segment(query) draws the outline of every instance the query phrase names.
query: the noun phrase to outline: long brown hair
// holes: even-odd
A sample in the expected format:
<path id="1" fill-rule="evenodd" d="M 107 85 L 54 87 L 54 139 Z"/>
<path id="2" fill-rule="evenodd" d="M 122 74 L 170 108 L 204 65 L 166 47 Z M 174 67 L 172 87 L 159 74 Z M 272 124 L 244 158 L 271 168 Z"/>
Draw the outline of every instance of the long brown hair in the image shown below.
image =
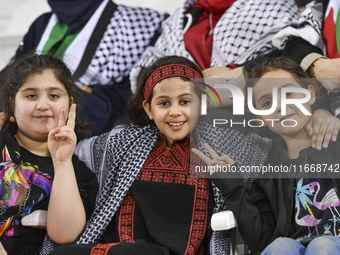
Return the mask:
<path id="1" fill-rule="evenodd" d="M 52 71 L 58 81 L 63 84 L 69 97 L 70 98 L 75 95 L 75 86 L 76 86 L 72 80 L 72 76 L 70 71 L 62 61 L 53 56 L 48 54 L 44 55 L 30 54 L 18 60 L 10 69 L 6 71 L 0 93 L 0 111 L 5 113 L 8 121 L 14 114 L 15 97 L 21 86 L 26 82 L 28 78 L 35 74 L 40 74 L 47 70 Z M 88 121 L 76 119 L 75 131 L 78 141 L 90 135 L 90 125 Z M 77 103 L 77 112 L 79 112 L 79 103 Z"/>

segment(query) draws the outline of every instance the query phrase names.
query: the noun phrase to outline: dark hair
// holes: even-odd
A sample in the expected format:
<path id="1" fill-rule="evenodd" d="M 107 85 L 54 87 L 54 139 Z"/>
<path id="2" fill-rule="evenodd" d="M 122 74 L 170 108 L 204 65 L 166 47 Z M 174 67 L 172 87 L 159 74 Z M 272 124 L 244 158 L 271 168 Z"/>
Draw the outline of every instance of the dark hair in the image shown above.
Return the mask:
<path id="1" fill-rule="evenodd" d="M 316 79 L 311 78 L 309 74 L 305 71 L 302 68 L 298 63 L 288 58 L 284 57 L 277 57 L 275 58 L 271 58 L 264 61 L 259 64 L 255 65 L 252 69 L 244 73 L 246 78 L 248 78 L 246 81 L 246 87 L 254 87 L 258 82 L 262 76 L 271 71 L 279 70 L 283 70 L 291 74 L 299 85 L 302 87 L 307 89 L 309 85 L 312 85 L 314 89 L 316 98 L 319 99 L 319 90 L 320 86 Z M 256 129 L 258 134 L 262 136 L 268 137 L 274 140 L 274 144 L 278 146 L 274 146 L 272 150 L 274 154 L 279 152 L 279 149 L 286 146 L 284 140 L 277 134 L 272 131 L 267 127 L 265 128 Z M 312 105 L 312 111 L 319 108 L 319 106 L 320 100 L 316 100 L 315 104 Z M 247 111 L 248 119 L 255 116 L 253 116 L 248 109 Z"/>
<path id="2" fill-rule="evenodd" d="M 256 65 L 249 71 L 245 73 L 245 78 L 249 78 L 246 85 L 248 87 L 254 87 L 261 77 L 268 72 L 278 70 L 282 70 L 286 71 L 292 75 L 300 85 L 304 88 L 308 88 L 308 85 L 313 85 L 313 87 L 316 87 L 316 80 L 311 78 L 302 68 L 298 63 L 288 58 L 284 57 L 278 57 L 276 58 L 272 58 L 264 61 L 260 64 Z"/>
<path id="3" fill-rule="evenodd" d="M 71 73 L 67 66 L 60 60 L 53 56 L 48 54 L 44 55 L 31 54 L 23 57 L 16 62 L 11 68 L 6 71 L 0 93 L 0 110 L 6 114 L 8 120 L 14 113 L 15 98 L 18 91 L 22 85 L 26 82 L 28 78 L 35 74 L 42 74 L 45 70 L 50 70 L 58 81 L 63 84 L 68 94 L 69 98 L 75 94 L 75 85 L 72 79 Z M 76 119 L 75 131 L 78 141 L 86 137 L 90 134 L 89 123 L 83 120 Z M 77 112 L 79 110 L 78 103 L 77 105 Z"/>
<path id="4" fill-rule="evenodd" d="M 268 59 L 257 65 L 249 71 L 244 73 L 247 79 L 246 83 L 246 87 L 254 87 L 258 82 L 262 76 L 268 72 L 278 70 L 282 70 L 286 71 L 292 75 L 298 84 L 300 84 L 303 88 L 307 89 L 309 85 L 312 85 L 314 89 L 316 98 L 319 99 L 320 96 L 319 91 L 320 86 L 317 80 L 310 77 L 308 73 L 302 69 L 302 67 L 296 62 L 286 57 L 278 57 L 274 58 Z M 312 105 L 312 110 L 320 108 L 317 100 L 315 104 Z"/>
<path id="5" fill-rule="evenodd" d="M 145 68 L 139 76 L 137 83 L 137 88 L 136 93 L 132 96 L 127 104 L 126 110 L 132 122 L 138 125 L 143 126 L 151 124 L 154 124 L 154 120 L 150 120 L 143 107 L 144 95 L 144 87 L 147 80 L 154 71 L 163 66 L 171 64 L 180 64 L 185 65 L 197 71 L 203 77 L 201 70 L 196 64 L 186 58 L 179 56 L 168 56 L 157 59 L 150 67 Z M 193 86 L 195 87 L 195 92 L 199 95 L 205 92 L 201 91 L 203 90 L 197 88 L 197 86 Z M 147 101 L 150 105 L 153 95 L 153 90 L 152 90 L 149 97 Z M 179 77 L 184 81 L 190 81 L 190 79 L 183 77 Z"/>

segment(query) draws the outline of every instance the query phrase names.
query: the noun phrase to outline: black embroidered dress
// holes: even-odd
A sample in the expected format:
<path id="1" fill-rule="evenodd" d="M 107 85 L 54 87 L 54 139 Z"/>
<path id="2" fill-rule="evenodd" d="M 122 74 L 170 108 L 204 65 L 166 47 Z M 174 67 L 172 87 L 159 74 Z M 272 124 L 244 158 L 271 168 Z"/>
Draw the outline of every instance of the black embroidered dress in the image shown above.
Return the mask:
<path id="1" fill-rule="evenodd" d="M 149 156 L 136 178 L 115 217 L 109 225 L 104 235 L 104 243 L 111 243 L 108 245 L 102 244 L 92 250 L 92 254 L 101 254 L 100 250 L 110 248 L 110 255 L 117 247 L 112 247 L 122 242 L 139 243 L 138 250 L 145 243 L 161 246 L 164 254 L 206 254 L 208 247 L 208 228 L 214 205 L 214 201 L 210 181 L 202 178 L 191 178 L 190 173 L 190 168 L 198 164 L 203 164 L 197 156 L 190 162 L 190 142 L 187 138 L 174 142 L 170 150 L 166 149 L 166 138 L 161 134 Z M 140 249 L 138 254 L 145 254 Z"/>

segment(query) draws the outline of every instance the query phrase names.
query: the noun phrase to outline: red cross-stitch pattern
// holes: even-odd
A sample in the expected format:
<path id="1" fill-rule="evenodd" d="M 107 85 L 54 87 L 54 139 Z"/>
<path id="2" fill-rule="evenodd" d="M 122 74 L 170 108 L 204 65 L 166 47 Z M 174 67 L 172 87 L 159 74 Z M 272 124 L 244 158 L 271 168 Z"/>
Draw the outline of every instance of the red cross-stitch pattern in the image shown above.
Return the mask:
<path id="1" fill-rule="evenodd" d="M 195 196 L 192 216 L 192 220 L 190 232 L 188 240 L 188 245 L 185 254 L 203 254 L 204 252 L 201 245 L 205 235 L 206 231 L 208 212 L 208 203 L 210 183 L 209 180 L 205 179 L 191 178 L 190 172 L 190 168 L 194 168 L 194 164 L 205 165 L 198 157 L 190 163 L 190 141 L 188 140 L 173 143 L 171 150 L 167 150 L 165 146 L 166 141 L 164 136 L 161 135 L 137 177 L 136 180 L 143 180 L 148 179 L 148 181 L 157 182 L 182 184 L 195 186 Z"/>
<path id="2" fill-rule="evenodd" d="M 129 191 L 125 197 L 121 206 L 121 209 L 119 217 L 119 228 L 118 226 L 120 241 L 123 242 L 134 242 L 133 231 L 133 223 L 135 204 L 131 192 Z"/>
<path id="3" fill-rule="evenodd" d="M 118 243 L 112 243 L 108 244 L 99 244 L 95 247 L 93 247 L 91 251 L 91 255 L 106 255 L 111 247 L 117 244 Z"/>
<path id="4" fill-rule="evenodd" d="M 189 240 L 187 249 L 185 254 L 195 254 L 197 253 L 205 234 L 207 222 L 208 204 L 208 200 L 209 194 L 208 192 L 210 184 L 207 179 L 197 179 L 196 190 L 196 198 L 194 202 L 194 208 L 192 221 Z"/>
<path id="5" fill-rule="evenodd" d="M 146 82 L 144 89 L 144 98 L 146 101 L 149 97 L 150 93 L 155 85 L 160 81 L 167 78 L 172 77 L 184 77 L 189 79 L 198 78 L 203 78 L 197 71 L 187 66 L 179 64 L 169 64 L 171 65 L 166 65 L 159 68 L 152 73 Z"/>

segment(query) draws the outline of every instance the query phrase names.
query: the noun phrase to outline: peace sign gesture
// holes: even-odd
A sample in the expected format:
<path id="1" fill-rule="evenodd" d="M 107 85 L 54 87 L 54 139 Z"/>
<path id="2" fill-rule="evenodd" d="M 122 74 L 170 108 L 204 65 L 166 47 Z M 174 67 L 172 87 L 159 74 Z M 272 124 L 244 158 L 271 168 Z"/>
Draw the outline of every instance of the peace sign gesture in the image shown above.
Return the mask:
<path id="1" fill-rule="evenodd" d="M 61 107 L 59 111 L 59 115 L 58 126 L 50 131 L 48 137 L 48 148 L 50 152 L 51 156 L 53 160 L 57 160 L 61 162 L 71 160 L 73 154 L 76 146 L 77 140 L 76 135 L 74 131 L 76 114 L 76 104 L 72 104 L 68 116 L 67 125 L 66 123 L 65 116 L 63 107 Z"/>
<path id="2" fill-rule="evenodd" d="M 234 160 L 225 154 L 224 154 L 221 156 L 220 156 L 206 143 L 203 144 L 203 145 L 207 151 L 208 151 L 212 158 L 212 160 L 203 153 L 197 149 L 195 148 L 192 149 L 192 152 L 196 154 L 199 157 L 208 165 L 206 166 L 227 166 L 235 163 Z M 214 172 L 215 171 L 210 171 L 210 174 L 211 176 Z M 214 168 L 217 169 L 217 167 Z"/>

